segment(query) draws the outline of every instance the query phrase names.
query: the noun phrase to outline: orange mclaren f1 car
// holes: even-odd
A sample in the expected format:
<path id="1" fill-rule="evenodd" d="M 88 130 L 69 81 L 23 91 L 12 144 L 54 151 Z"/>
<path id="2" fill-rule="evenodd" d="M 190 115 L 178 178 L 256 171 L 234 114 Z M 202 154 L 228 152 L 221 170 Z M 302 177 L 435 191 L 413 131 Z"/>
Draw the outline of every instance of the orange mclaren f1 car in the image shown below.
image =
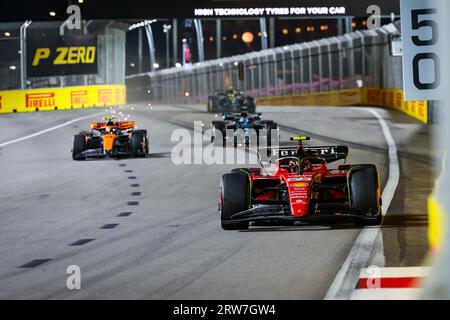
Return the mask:
<path id="1" fill-rule="evenodd" d="M 88 158 L 121 157 L 119 156 L 145 157 L 148 153 L 148 139 L 146 130 L 135 130 L 135 121 L 114 121 L 115 117 L 107 117 L 105 122 L 96 122 L 91 124 L 91 131 L 83 131 L 73 137 L 72 156 L 73 160 L 84 160 Z"/>

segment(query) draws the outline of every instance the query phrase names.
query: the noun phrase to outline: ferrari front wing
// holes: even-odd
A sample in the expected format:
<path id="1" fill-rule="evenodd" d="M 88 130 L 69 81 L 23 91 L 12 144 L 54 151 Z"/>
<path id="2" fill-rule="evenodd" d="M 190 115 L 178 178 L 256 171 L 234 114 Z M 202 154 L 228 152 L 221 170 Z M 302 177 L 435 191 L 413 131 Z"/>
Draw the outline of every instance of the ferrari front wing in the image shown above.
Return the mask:
<path id="1" fill-rule="evenodd" d="M 289 205 L 284 205 L 280 204 L 274 205 L 259 205 L 244 211 L 239 212 L 232 215 L 230 220 L 225 220 L 221 222 L 224 224 L 232 224 L 242 222 L 274 222 L 309 223 L 332 219 L 361 219 L 373 217 L 364 210 L 353 208 L 346 205 L 334 203 L 324 203 L 310 206 L 308 214 L 301 216 L 296 216 L 292 214 Z"/>

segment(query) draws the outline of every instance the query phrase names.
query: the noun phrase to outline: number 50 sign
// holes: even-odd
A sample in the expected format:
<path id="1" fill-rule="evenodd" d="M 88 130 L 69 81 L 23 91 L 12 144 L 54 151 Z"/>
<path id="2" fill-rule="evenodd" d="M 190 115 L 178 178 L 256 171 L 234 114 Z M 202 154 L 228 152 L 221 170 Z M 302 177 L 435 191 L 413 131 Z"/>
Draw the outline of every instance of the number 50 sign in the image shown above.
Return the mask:
<path id="1" fill-rule="evenodd" d="M 442 56 L 444 41 L 448 31 L 441 28 L 439 22 L 443 21 L 441 16 L 442 12 L 440 2 L 449 0 L 401 0 L 401 21 L 403 52 L 403 80 L 404 84 L 405 100 L 438 100 L 443 98 L 444 91 L 444 87 L 442 75 L 442 64 L 447 57 Z"/>

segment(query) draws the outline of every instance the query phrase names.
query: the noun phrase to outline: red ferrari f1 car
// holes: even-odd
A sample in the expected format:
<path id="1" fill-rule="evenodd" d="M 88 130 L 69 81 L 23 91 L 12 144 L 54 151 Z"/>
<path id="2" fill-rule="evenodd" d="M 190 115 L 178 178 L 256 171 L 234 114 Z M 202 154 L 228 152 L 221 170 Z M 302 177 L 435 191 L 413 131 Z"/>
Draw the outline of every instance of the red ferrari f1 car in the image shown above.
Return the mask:
<path id="1" fill-rule="evenodd" d="M 329 163 L 347 159 L 348 153 L 348 146 L 330 146 L 320 147 L 304 146 L 302 142 L 310 137 L 292 137 L 290 141 L 298 141 L 298 145 L 270 151 L 278 158 L 275 162 L 275 171 L 267 172 L 261 168 L 245 168 L 235 169 L 230 173 L 224 174 L 221 179 L 219 208 L 221 213 L 221 227 L 226 230 L 238 230 L 247 229 L 250 223 L 268 225 L 290 222 L 308 222 L 339 217 L 351 218 L 356 225 L 377 225 L 381 223 L 382 215 L 379 174 L 376 166 L 371 164 L 360 164 L 356 165 L 344 164 L 332 169 L 328 168 Z"/>

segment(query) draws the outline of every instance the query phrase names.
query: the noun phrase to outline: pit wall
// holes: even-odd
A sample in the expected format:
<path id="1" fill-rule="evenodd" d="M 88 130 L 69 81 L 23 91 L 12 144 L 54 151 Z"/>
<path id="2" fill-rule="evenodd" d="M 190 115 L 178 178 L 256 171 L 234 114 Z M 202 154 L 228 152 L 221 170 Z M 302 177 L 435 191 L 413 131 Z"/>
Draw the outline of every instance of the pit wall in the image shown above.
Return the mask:
<path id="1" fill-rule="evenodd" d="M 305 106 L 330 106 L 363 105 L 378 106 L 396 109 L 409 115 L 424 123 L 428 123 L 428 105 L 427 101 L 404 101 L 403 89 L 361 88 L 349 89 L 336 91 L 301 94 L 283 96 L 265 97 L 257 98 L 256 105 L 269 105 L 276 106 L 280 105 Z"/>
<path id="2" fill-rule="evenodd" d="M 122 105 L 126 104 L 126 85 L 96 85 L 94 86 L 82 86 L 59 88 L 49 88 L 22 90 L 0 91 L 0 113 L 31 112 L 41 111 L 62 110 L 81 108 L 112 106 Z"/>

